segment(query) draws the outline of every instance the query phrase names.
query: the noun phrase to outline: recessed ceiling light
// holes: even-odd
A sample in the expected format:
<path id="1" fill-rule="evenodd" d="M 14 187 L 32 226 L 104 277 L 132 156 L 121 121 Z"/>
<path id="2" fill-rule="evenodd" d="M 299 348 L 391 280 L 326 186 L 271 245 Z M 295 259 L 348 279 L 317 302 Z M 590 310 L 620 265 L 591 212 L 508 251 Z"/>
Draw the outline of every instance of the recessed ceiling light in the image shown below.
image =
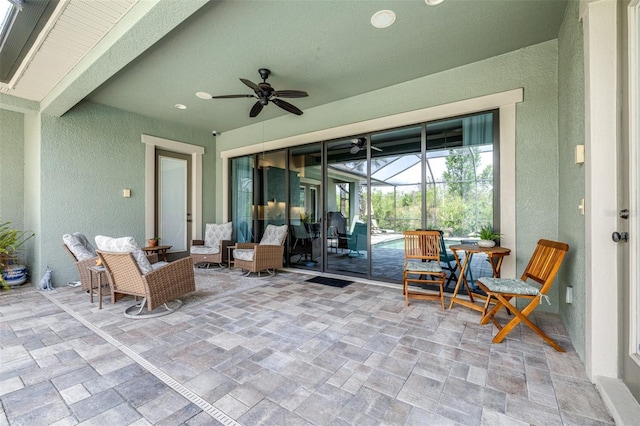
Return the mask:
<path id="1" fill-rule="evenodd" d="M 187 106 L 183 104 L 177 104 L 176 103 L 175 108 L 182 110 L 186 110 L 187 108 Z"/>
<path id="2" fill-rule="evenodd" d="M 371 18 L 371 23 L 374 27 L 379 28 L 386 28 L 390 26 L 394 23 L 396 19 L 396 15 L 393 11 L 389 10 L 380 10 L 374 14 Z"/>
<path id="3" fill-rule="evenodd" d="M 211 99 L 212 97 L 212 95 L 206 92 L 196 92 L 196 96 L 202 99 Z"/>
<path id="4" fill-rule="evenodd" d="M 443 2 L 443 0 L 425 0 L 425 3 L 430 6 L 434 6 L 439 4 Z"/>

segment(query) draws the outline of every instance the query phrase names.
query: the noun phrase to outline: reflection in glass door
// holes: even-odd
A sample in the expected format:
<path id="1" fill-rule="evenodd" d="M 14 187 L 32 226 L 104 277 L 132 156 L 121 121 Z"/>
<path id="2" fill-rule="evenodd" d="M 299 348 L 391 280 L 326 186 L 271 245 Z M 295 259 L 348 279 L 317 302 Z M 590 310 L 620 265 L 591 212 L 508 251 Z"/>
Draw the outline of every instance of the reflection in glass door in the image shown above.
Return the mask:
<path id="1" fill-rule="evenodd" d="M 235 242 L 253 242 L 254 192 L 254 156 L 246 156 L 237 158 L 231 160 L 231 176 L 230 180 L 231 188 L 231 218 L 233 229 L 233 237 Z"/>
<path id="2" fill-rule="evenodd" d="M 365 215 L 366 199 L 366 194 L 363 202 L 362 194 L 366 185 L 368 171 L 366 137 L 327 142 L 327 163 L 326 192 L 327 196 L 325 230 L 327 237 L 327 271 L 344 274 L 368 275 L 368 239 L 367 224 L 361 217 Z"/>
<path id="3" fill-rule="evenodd" d="M 289 235 L 288 258 L 290 266 L 321 271 L 323 262 L 322 241 L 322 204 L 318 197 L 321 192 L 322 172 L 322 145 L 319 143 L 292 148 L 289 154 L 290 188 Z"/>
<path id="4" fill-rule="evenodd" d="M 371 134 L 371 209 L 369 217 L 371 224 L 371 239 L 372 275 L 391 282 L 402 282 L 404 250 L 403 231 L 422 228 L 423 218 L 422 191 L 421 177 L 422 173 L 421 150 L 421 126 Z"/>

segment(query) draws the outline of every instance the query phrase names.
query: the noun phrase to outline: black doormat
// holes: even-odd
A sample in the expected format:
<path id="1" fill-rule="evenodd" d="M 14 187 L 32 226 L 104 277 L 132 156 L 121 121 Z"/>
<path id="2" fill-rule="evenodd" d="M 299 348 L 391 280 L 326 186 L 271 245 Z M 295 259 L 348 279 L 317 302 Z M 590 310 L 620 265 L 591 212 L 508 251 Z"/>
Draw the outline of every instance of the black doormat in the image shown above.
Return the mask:
<path id="1" fill-rule="evenodd" d="M 327 285 L 335 287 L 343 288 L 353 283 L 353 281 L 349 281 L 345 280 L 326 277 L 316 276 L 305 281 L 309 282 Z"/>

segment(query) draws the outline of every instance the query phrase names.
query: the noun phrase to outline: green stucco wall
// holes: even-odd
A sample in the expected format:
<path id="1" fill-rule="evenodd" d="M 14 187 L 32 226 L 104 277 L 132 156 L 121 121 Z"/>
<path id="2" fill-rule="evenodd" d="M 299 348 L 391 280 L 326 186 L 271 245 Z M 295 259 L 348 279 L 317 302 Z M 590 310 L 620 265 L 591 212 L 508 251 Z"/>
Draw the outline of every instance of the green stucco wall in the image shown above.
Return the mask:
<path id="1" fill-rule="evenodd" d="M 296 120 L 296 117 L 284 116 L 262 123 L 228 132 L 218 137 L 216 147 L 217 152 L 262 142 L 262 138 L 267 141 L 410 111 L 524 87 L 524 102 L 517 105 L 516 139 L 516 195 L 517 247 L 517 271 L 521 274 L 539 238 L 558 239 L 558 152 L 557 39 L 547 42 L 467 65 L 305 111 L 304 120 Z M 552 306 L 544 305 L 540 309 L 558 311 L 558 291 L 555 285 L 549 295 L 552 300 Z M 219 194 L 217 216 L 221 217 L 222 194 Z M 222 168 L 218 167 L 216 178 L 220 181 Z M 216 156 L 220 166 L 222 161 Z"/>
<path id="2" fill-rule="evenodd" d="M 78 279 L 75 267 L 61 247 L 63 234 L 76 231 L 84 233 L 91 242 L 99 234 L 117 237 L 132 236 L 141 244 L 145 241 L 145 146 L 141 141 L 141 133 L 206 147 L 203 159 L 203 223 L 213 220 L 215 189 L 213 182 L 215 169 L 211 135 L 201 129 L 193 129 L 175 123 L 163 122 L 96 104 L 82 103 L 60 118 L 43 115 L 41 129 L 41 256 L 40 269 L 48 265 L 54 270 L 54 285 L 59 286 Z M 124 198 L 121 191 L 125 188 L 131 188 L 132 198 Z"/>
<path id="3" fill-rule="evenodd" d="M 560 313 L 576 350 L 584 360 L 585 342 L 586 295 L 585 274 L 585 217 L 577 210 L 581 199 L 585 197 L 585 164 L 575 164 L 574 155 L 576 145 L 583 144 L 585 140 L 584 117 L 585 112 L 584 85 L 584 65 L 582 25 L 578 16 L 579 2 L 569 2 L 558 38 L 558 93 L 559 105 L 558 118 L 559 140 L 559 239 L 569 244 L 570 248 L 559 273 L 556 285 L 559 291 Z M 566 286 L 573 287 L 573 302 L 569 305 L 565 301 Z"/>
<path id="4" fill-rule="evenodd" d="M 24 114 L 0 109 L 0 222 L 10 221 L 16 229 L 23 229 L 24 223 Z"/>

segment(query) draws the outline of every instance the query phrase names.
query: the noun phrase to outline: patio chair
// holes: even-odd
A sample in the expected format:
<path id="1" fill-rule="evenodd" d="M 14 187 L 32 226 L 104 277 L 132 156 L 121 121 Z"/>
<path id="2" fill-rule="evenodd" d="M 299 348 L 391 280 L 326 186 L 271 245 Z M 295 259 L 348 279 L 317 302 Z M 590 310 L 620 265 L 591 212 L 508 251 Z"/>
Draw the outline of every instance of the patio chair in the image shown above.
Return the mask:
<path id="1" fill-rule="evenodd" d="M 349 251 L 348 255 L 362 256 L 363 254 L 359 250 L 366 251 L 367 247 L 367 223 L 357 222 L 354 227 L 353 232 L 347 237 L 347 247 Z"/>
<path id="2" fill-rule="evenodd" d="M 269 224 L 265 230 L 260 243 L 237 243 L 236 247 L 233 251 L 234 262 L 234 266 L 247 271 L 246 276 L 256 272 L 260 278 L 261 271 L 266 271 L 271 276 L 275 275 L 276 269 L 283 267 L 284 245 L 287 235 L 287 225 L 278 226 Z"/>
<path id="3" fill-rule="evenodd" d="M 206 264 L 207 267 L 213 263 L 223 268 L 223 263 L 228 262 L 228 252 L 227 247 L 232 246 L 232 222 L 228 222 L 223 224 L 206 224 L 205 231 L 205 240 L 193 240 L 190 249 L 190 254 L 194 265 L 202 264 Z"/>
<path id="4" fill-rule="evenodd" d="M 169 263 L 160 261 L 152 265 L 132 237 L 113 238 L 98 236 L 96 242 L 99 248 L 96 252 L 105 267 L 111 288 L 112 303 L 126 295 L 144 298 L 141 302 L 126 309 L 125 316 L 132 318 L 149 318 L 168 314 L 173 312 L 181 306 L 182 302 L 177 298 L 195 290 L 195 281 L 192 260 L 188 257 Z M 155 310 L 161 306 L 165 309 Z"/>
<path id="5" fill-rule="evenodd" d="M 444 294 L 443 290 L 446 274 L 442 269 L 440 265 L 440 235 L 439 231 L 404 231 L 405 253 L 404 251 L 405 258 L 403 272 L 403 290 L 405 297 L 405 303 L 407 307 L 409 303 L 409 298 L 428 300 L 440 300 L 442 309 L 444 310 Z M 410 291 L 409 286 L 409 282 L 420 284 L 438 285 L 439 289 L 438 295 L 421 292 Z"/>
<path id="6" fill-rule="evenodd" d="M 440 261 L 441 267 L 445 270 L 449 271 L 448 277 L 446 281 L 445 287 L 449 287 L 450 283 L 456 284 L 458 279 L 456 274 L 457 266 L 455 259 L 452 253 L 448 252 L 446 246 L 444 238 L 444 234 L 442 230 L 434 230 L 440 233 Z"/>
<path id="7" fill-rule="evenodd" d="M 91 278 L 89 268 L 96 265 L 98 258 L 95 249 L 83 234 L 76 232 L 71 234 L 64 234 L 62 238 L 64 242 L 62 246 L 65 251 L 71 258 L 76 266 L 81 284 L 81 289 L 84 291 L 89 291 L 91 286 Z"/>
<path id="8" fill-rule="evenodd" d="M 477 284 L 487 295 L 481 324 L 486 324 L 491 320 L 500 331 L 493 338 L 493 343 L 500 343 L 519 324 L 523 322 L 555 349 L 560 352 L 566 352 L 560 346 L 531 321 L 528 317 L 534 309 L 540 305 L 545 298 L 549 304 L 547 293 L 551 287 L 569 246 L 564 243 L 542 239 L 538 241 L 537 246 L 521 278 L 517 279 L 483 277 L 477 278 Z M 503 327 L 494 316 L 504 307 L 515 316 Z M 524 309 L 520 310 L 509 302 L 513 298 L 522 298 L 530 301 Z M 490 302 L 495 302 L 494 306 L 489 310 Z"/>

